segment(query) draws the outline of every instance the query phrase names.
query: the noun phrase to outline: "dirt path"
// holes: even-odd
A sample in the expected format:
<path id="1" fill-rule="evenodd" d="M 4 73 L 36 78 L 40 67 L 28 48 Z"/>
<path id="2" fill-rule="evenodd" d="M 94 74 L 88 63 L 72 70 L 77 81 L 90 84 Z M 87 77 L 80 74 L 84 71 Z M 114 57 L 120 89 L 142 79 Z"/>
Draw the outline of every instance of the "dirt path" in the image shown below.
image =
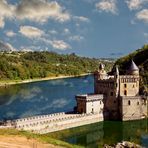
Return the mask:
<path id="1" fill-rule="evenodd" d="M 40 142 L 36 141 L 38 140 L 30 139 L 25 138 L 27 137 L 17 136 L 0 136 L 0 148 L 62 148 L 64 147 L 57 146 L 50 144 L 44 144 Z"/>

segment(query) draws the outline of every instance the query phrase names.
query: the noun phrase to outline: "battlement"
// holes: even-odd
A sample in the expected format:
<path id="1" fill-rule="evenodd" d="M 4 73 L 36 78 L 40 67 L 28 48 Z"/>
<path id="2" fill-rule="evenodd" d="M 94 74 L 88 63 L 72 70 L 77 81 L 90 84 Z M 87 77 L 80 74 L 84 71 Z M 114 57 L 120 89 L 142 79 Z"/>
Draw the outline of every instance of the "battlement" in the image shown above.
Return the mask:
<path id="1" fill-rule="evenodd" d="M 120 75 L 120 82 L 122 83 L 126 83 L 124 82 L 130 83 L 130 82 L 134 83 L 139 81 L 139 76 L 135 75 Z"/>
<path id="2" fill-rule="evenodd" d="M 54 117 L 65 115 L 65 112 L 59 112 L 61 113 L 56 113 L 52 114 L 44 115 L 35 116 L 24 118 L 13 120 L 13 122 L 18 123 L 23 123 L 27 121 L 28 122 L 34 121 L 38 120 L 36 121 L 41 120 L 45 120 L 51 118 L 56 118 Z"/>
<path id="3" fill-rule="evenodd" d="M 103 121 L 103 117 L 102 114 L 91 114 L 93 113 L 87 114 L 67 114 L 63 112 L 62 113 L 58 113 L 46 115 L 36 116 L 27 118 L 23 118 L 14 120 L 10 120 L 6 122 L 6 124 L 1 128 L 15 128 L 19 130 L 26 130 L 31 131 L 37 133 L 43 134 L 47 133 L 61 130 L 70 128 L 79 126 L 84 125 L 101 121 Z"/>
<path id="4" fill-rule="evenodd" d="M 103 94 L 84 94 L 82 95 L 77 95 L 76 97 L 77 101 L 78 99 L 81 100 L 92 101 L 103 100 Z"/>

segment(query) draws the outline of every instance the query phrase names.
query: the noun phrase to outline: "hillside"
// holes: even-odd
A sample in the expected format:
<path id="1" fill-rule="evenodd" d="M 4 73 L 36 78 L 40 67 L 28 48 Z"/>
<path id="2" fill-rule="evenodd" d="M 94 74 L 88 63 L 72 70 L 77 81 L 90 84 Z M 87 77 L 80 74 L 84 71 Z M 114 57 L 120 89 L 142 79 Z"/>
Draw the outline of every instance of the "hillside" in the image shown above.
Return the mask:
<path id="1" fill-rule="evenodd" d="M 138 49 L 132 53 L 126 56 L 119 59 L 115 62 L 115 65 L 119 65 L 119 69 L 121 73 L 121 74 L 126 72 L 125 71 L 125 70 L 128 66 L 131 59 L 133 59 L 135 63 L 136 63 L 140 70 L 141 81 L 140 82 L 140 89 L 143 94 L 145 92 L 143 91 L 148 91 L 148 45 L 144 45 L 141 49 Z"/>
<path id="2" fill-rule="evenodd" d="M 99 59 L 93 59 L 85 57 L 80 57 L 74 54 L 66 55 L 58 54 L 54 52 L 26 52 L 18 52 L 14 51 L 16 52 L 1 52 L 0 55 L 0 79 L 1 81 L 10 80 L 22 80 L 40 78 L 51 77 L 55 76 L 57 77 L 62 75 L 65 76 L 69 76 L 73 75 L 75 76 L 86 73 L 90 73 L 97 69 L 98 65 L 100 61 Z M 105 66 L 106 64 L 108 71 L 113 64 L 113 61 L 104 60 L 104 61 Z"/>

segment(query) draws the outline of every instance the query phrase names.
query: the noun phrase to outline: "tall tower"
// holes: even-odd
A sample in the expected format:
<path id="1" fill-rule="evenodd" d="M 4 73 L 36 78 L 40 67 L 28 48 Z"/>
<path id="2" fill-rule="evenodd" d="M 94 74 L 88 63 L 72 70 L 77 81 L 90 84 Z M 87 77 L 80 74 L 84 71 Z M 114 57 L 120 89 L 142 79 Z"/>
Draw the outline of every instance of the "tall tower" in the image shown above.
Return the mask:
<path id="1" fill-rule="evenodd" d="M 119 95 L 119 84 L 120 86 L 119 81 L 119 70 L 117 65 L 116 65 L 114 73 L 115 86 L 116 96 L 117 98 Z"/>
<path id="2" fill-rule="evenodd" d="M 135 96 L 139 95 L 139 69 L 136 64 L 135 64 L 133 60 L 131 60 L 131 62 L 129 66 L 129 67 L 126 72 L 127 74 L 125 78 L 123 76 L 123 81 L 122 79 L 123 83 L 120 85 L 124 85 L 119 88 L 123 88 L 120 90 L 120 95 L 123 96 Z"/>
<path id="3" fill-rule="evenodd" d="M 127 74 L 132 75 L 139 75 L 139 69 L 133 60 L 132 59 L 129 67 L 127 70 Z"/>
<path id="4" fill-rule="evenodd" d="M 107 78 L 107 76 L 106 72 L 104 68 L 105 68 L 105 65 L 101 63 L 100 63 L 98 71 L 96 72 L 97 76 L 98 81 L 99 80 L 102 80 Z"/>
<path id="5" fill-rule="evenodd" d="M 104 68 L 105 68 L 104 64 L 100 63 L 98 70 L 94 73 L 94 92 L 97 93 L 98 93 L 99 89 L 98 90 L 99 85 L 98 87 L 98 81 L 101 80 L 107 79 L 107 74 Z"/>

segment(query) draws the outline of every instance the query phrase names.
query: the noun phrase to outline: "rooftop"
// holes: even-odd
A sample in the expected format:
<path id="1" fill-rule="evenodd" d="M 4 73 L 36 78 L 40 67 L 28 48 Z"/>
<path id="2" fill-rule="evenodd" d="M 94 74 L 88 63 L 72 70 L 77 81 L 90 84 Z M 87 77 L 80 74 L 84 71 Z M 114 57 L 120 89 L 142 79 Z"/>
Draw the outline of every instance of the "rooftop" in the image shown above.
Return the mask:
<path id="1" fill-rule="evenodd" d="M 139 69 L 133 60 L 131 60 L 131 65 L 130 65 L 128 70 L 130 71 L 139 70 Z"/>

